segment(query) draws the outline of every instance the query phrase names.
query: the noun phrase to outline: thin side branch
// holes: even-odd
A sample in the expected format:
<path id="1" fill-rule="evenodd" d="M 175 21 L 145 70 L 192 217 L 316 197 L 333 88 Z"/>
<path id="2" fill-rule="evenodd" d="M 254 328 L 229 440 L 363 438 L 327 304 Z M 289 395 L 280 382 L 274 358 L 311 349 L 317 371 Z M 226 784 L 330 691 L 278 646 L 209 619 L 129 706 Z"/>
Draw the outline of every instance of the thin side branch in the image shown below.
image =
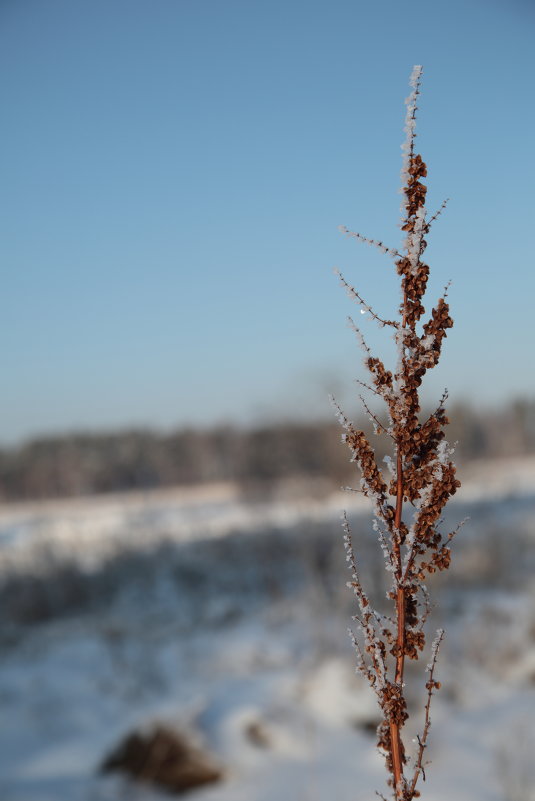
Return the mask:
<path id="1" fill-rule="evenodd" d="M 348 295 L 360 305 L 362 314 L 369 313 L 370 315 L 381 327 L 388 326 L 398 329 L 400 324 L 391 320 L 386 320 L 377 315 L 370 305 L 366 303 L 356 289 L 347 282 L 341 272 L 336 267 L 334 271 L 338 276 L 343 287 L 345 288 Z"/>
<path id="2" fill-rule="evenodd" d="M 359 398 L 365 410 L 369 417 L 374 423 L 377 429 L 376 433 L 384 433 L 390 436 L 392 436 L 388 430 L 380 421 L 376 415 L 371 411 L 364 398 L 362 394 L 359 394 Z"/>
<path id="3" fill-rule="evenodd" d="M 376 389 L 365 382 L 359 379 L 355 379 L 355 382 L 378 397 L 382 397 L 381 393 Z"/>
<path id="4" fill-rule="evenodd" d="M 431 701 L 434 689 L 440 689 L 440 682 L 435 681 L 434 676 L 434 672 L 438 656 L 439 649 L 445 633 L 443 629 L 439 629 L 432 646 L 432 654 L 431 661 L 427 667 L 429 674 L 429 679 L 426 684 L 427 691 L 428 691 L 425 713 L 424 727 L 422 735 L 418 737 L 419 748 L 416 763 L 412 780 L 410 787 L 410 793 L 409 798 L 413 797 L 416 786 L 420 773 L 423 772 L 423 757 L 426 746 L 431 723 L 430 713 Z"/>
<path id="5" fill-rule="evenodd" d="M 364 243 L 377 248 L 384 254 L 388 255 L 395 259 L 401 258 L 401 254 L 396 249 L 385 246 L 382 241 L 368 238 L 356 232 L 350 231 L 346 226 L 340 225 L 339 229 L 343 234 L 356 239 Z"/>
<path id="6" fill-rule="evenodd" d="M 361 331 L 350 316 L 348 316 L 348 324 L 351 329 L 356 335 L 360 345 L 363 350 L 369 355 L 371 355 L 371 351 L 365 340 L 365 339 Z"/>
<path id="7" fill-rule="evenodd" d="M 329 399 L 331 404 L 334 408 L 335 414 L 341 426 L 346 430 L 350 430 L 352 426 L 351 422 L 347 418 L 336 400 L 333 395 L 329 395 Z"/>
<path id="8" fill-rule="evenodd" d="M 435 214 L 430 217 L 425 226 L 425 232 L 428 233 L 431 227 L 433 222 L 440 216 L 446 207 L 449 201 L 449 197 L 443 201 L 440 207 L 435 213 Z"/>

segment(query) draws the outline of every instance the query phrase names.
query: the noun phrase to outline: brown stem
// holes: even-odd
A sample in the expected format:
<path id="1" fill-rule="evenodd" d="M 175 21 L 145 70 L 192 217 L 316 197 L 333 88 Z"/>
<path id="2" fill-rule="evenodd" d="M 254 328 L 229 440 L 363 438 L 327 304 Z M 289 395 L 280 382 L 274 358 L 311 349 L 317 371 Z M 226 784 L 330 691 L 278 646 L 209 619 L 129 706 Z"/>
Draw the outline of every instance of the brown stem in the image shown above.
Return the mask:
<path id="1" fill-rule="evenodd" d="M 403 493 L 403 472 L 402 455 L 398 445 L 397 462 L 397 468 L 396 507 L 394 525 L 396 532 L 396 542 L 397 546 L 396 553 L 397 570 L 396 574 L 398 585 L 396 602 L 397 622 L 397 640 L 398 650 L 395 679 L 396 683 L 401 684 L 403 680 L 405 649 L 405 596 L 403 587 L 399 586 L 402 579 L 401 548 L 401 536 L 400 531 L 402 519 Z"/>
<path id="2" fill-rule="evenodd" d="M 396 566 L 396 578 L 398 586 L 396 600 L 397 638 L 396 642 L 397 648 L 395 682 L 401 687 L 403 679 L 405 650 L 405 594 L 402 585 L 401 535 L 400 531 L 402 519 L 403 497 L 403 460 L 400 441 L 397 445 L 396 486 L 396 506 L 394 524 L 394 555 Z M 390 725 L 395 799 L 399 797 L 398 788 L 403 785 L 403 764 L 400 725 L 397 721 L 391 721 Z M 404 286 L 403 301 L 402 330 L 406 328 L 407 317 L 407 294 Z M 403 364 L 403 370 L 407 369 Z"/>
<path id="3" fill-rule="evenodd" d="M 394 555 L 396 567 L 396 576 L 398 583 L 396 602 L 397 628 L 397 651 L 395 681 L 398 685 L 402 685 L 404 668 L 405 650 L 405 595 L 403 587 L 398 585 L 402 577 L 401 552 L 401 537 L 400 532 L 403 501 L 403 468 L 401 451 L 398 444 L 397 461 L 397 468 L 396 507 L 394 525 L 395 530 L 394 539 Z M 395 797 L 398 798 L 398 788 L 401 784 L 403 779 L 403 765 L 400 728 L 399 722 L 391 720 L 390 724 L 393 770 L 395 789 Z"/>

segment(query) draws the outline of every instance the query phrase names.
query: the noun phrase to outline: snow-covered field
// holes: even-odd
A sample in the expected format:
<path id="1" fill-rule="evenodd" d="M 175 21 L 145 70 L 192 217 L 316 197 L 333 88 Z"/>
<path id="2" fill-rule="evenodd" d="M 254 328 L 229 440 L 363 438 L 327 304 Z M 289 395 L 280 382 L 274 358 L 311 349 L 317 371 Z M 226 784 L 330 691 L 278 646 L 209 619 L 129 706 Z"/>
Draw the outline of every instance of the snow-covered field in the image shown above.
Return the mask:
<path id="1" fill-rule="evenodd" d="M 375 751 L 375 700 L 354 674 L 352 652 L 346 633 L 353 602 L 347 588 L 339 524 L 339 509 L 347 507 L 372 593 L 382 578 L 366 505 L 358 495 L 280 497 L 268 503 L 245 503 L 231 484 L 215 487 L 0 507 L 0 801 L 155 801 L 166 797 L 149 784 L 141 785 L 98 771 L 104 759 L 125 734 L 156 722 L 167 724 L 196 741 L 224 770 L 224 781 L 191 793 L 199 801 L 366 801 L 384 789 L 384 766 Z M 515 460 L 469 467 L 462 490 L 450 508 L 445 526 L 469 514 L 472 518 L 458 537 L 451 571 L 429 586 L 438 604 L 431 625 L 448 630 L 438 670 L 443 687 L 434 702 L 429 768 L 421 796 L 429 801 L 529 801 L 535 800 L 535 541 L 535 460 Z M 415 726 L 422 705 L 415 696 Z"/>

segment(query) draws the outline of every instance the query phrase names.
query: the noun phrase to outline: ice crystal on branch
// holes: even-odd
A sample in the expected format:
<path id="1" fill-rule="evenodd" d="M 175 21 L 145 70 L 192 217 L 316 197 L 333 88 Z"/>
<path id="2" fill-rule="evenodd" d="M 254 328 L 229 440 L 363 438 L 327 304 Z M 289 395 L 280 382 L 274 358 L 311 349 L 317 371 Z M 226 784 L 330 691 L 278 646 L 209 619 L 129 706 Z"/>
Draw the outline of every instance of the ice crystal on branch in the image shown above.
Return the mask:
<path id="1" fill-rule="evenodd" d="M 359 573 L 348 521 L 343 513 L 344 542 L 351 575 L 350 585 L 358 605 L 358 631 L 350 633 L 357 656 L 357 670 L 366 678 L 377 695 L 383 718 L 378 729 L 378 744 L 386 759 L 394 801 L 410 801 L 420 795 L 416 785 L 424 770 L 423 757 L 431 724 L 430 709 L 432 694 L 441 687 L 433 675 L 444 632 L 440 629 L 432 645 L 425 690 L 423 733 L 418 736 L 412 776 L 408 777 L 403 728 L 408 717 L 404 676 L 405 659 L 417 660 L 426 646 L 425 625 L 431 608 L 424 578 L 450 566 L 450 543 L 456 531 L 444 536 L 439 529 L 444 506 L 459 486 L 452 457 L 453 450 L 445 439 L 444 429 L 448 422 L 444 405 L 448 393 L 444 394 L 436 410 L 425 419 L 421 416 L 419 389 L 426 372 L 437 365 L 448 329 L 452 326 L 446 290 L 422 325 L 429 267 L 422 259 L 427 245 L 425 237 L 446 203 L 428 220 L 425 206 L 427 166 L 415 149 L 416 119 L 423 67 L 415 66 L 410 78 L 411 92 L 407 99 L 402 174 L 402 217 L 403 245 L 400 251 L 342 227 L 344 234 L 375 247 L 394 260 L 402 288 L 398 319 L 390 320 L 380 316 L 363 299 L 359 291 L 336 271 L 349 297 L 381 327 L 391 326 L 397 349 L 396 369 L 389 371 L 382 360 L 373 355 L 359 328 L 348 318 L 364 354 L 364 363 L 370 375 L 370 384 L 357 380 L 386 404 L 389 422 L 385 427 L 361 398 L 376 434 L 387 434 L 393 444 L 392 455 L 385 457 L 389 478 L 379 469 L 374 449 L 363 431 L 356 429 L 333 399 L 336 414 L 345 432 L 342 437 L 359 469 L 361 492 L 372 501 L 375 518 L 373 526 L 383 553 L 385 569 L 393 583 L 386 593 L 394 612 L 388 617 L 373 608 Z"/>

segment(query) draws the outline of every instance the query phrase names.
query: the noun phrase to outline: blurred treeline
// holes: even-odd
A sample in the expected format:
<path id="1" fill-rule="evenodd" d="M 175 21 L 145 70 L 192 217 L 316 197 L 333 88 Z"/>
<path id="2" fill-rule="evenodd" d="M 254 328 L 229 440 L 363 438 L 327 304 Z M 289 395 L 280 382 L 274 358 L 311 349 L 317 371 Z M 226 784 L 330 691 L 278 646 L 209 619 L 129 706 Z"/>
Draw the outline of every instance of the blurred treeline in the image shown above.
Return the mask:
<path id="1" fill-rule="evenodd" d="M 149 430 L 130 430 L 113 434 L 81 433 L 35 439 L 18 447 L 0 450 L 0 498 L 4 500 L 39 499 L 225 481 L 235 481 L 246 491 L 263 491 L 290 478 L 320 480 L 334 486 L 355 481 L 354 465 L 349 464 L 347 449 L 342 445 L 338 423 L 324 422 L 287 422 L 248 429 L 226 426 L 204 429 L 187 428 L 164 434 Z M 450 407 L 448 413 L 450 420 L 448 438 L 450 442 L 458 441 L 457 462 L 464 463 L 476 459 L 535 453 L 535 401 L 516 401 L 501 409 L 480 411 L 466 404 Z M 380 459 L 388 451 L 388 442 L 384 435 L 373 440 Z M 366 431 L 370 431 L 370 421 L 365 418 L 354 418 L 355 424 Z"/>

